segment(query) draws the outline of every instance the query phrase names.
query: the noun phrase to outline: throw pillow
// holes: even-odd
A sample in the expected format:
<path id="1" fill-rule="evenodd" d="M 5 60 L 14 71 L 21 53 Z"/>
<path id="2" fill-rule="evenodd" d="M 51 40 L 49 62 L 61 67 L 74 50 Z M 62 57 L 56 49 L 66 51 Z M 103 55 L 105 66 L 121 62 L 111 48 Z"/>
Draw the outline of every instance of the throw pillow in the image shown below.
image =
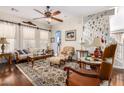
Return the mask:
<path id="1" fill-rule="evenodd" d="M 22 50 L 18 50 L 16 51 L 20 54 L 24 54 Z"/>
<path id="2" fill-rule="evenodd" d="M 23 51 L 25 54 L 29 54 L 31 52 L 27 51 L 29 50 L 23 49 Z"/>

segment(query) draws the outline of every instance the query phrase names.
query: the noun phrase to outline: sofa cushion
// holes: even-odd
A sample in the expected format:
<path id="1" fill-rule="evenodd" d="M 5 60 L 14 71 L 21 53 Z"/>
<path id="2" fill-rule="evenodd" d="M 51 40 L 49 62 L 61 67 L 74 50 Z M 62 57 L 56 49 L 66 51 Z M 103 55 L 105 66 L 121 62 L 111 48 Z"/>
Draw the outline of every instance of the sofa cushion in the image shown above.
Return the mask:
<path id="1" fill-rule="evenodd" d="M 21 50 L 17 50 L 18 53 L 21 54 L 26 54 Z"/>
<path id="2" fill-rule="evenodd" d="M 29 50 L 25 49 L 23 49 L 23 51 L 25 54 L 29 54 L 31 52 Z"/>

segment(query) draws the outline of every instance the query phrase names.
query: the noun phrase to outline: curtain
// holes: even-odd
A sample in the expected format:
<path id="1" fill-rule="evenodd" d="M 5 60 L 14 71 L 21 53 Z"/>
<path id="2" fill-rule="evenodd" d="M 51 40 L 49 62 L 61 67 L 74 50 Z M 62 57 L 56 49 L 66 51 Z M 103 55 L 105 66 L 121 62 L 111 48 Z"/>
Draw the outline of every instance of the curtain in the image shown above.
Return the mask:
<path id="1" fill-rule="evenodd" d="M 23 26 L 22 28 L 23 32 L 23 48 L 34 48 L 35 46 L 35 33 L 36 29 L 35 28 L 27 27 Z"/>
<path id="2" fill-rule="evenodd" d="M 5 22 L 0 22 L 0 37 L 5 37 L 9 43 L 9 44 L 6 45 L 6 47 L 5 51 L 9 52 L 14 50 L 15 46 L 15 40 L 16 26 L 18 25 L 14 24 Z"/>
<path id="3" fill-rule="evenodd" d="M 16 26 L 15 24 L 8 23 L 4 22 L 0 22 L 0 37 L 5 37 L 9 39 L 14 39 L 15 38 Z"/>
<path id="4" fill-rule="evenodd" d="M 40 30 L 40 39 L 44 40 L 48 40 L 49 32 L 48 31 Z"/>
<path id="5" fill-rule="evenodd" d="M 42 49 L 46 49 L 47 45 L 48 47 L 49 37 L 49 31 L 41 30 L 40 31 L 40 46 Z"/>
<path id="6" fill-rule="evenodd" d="M 23 27 L 23 38 L 27 40 L 31 40 L 35 39 L 35 29 L 30 27 Z"/>

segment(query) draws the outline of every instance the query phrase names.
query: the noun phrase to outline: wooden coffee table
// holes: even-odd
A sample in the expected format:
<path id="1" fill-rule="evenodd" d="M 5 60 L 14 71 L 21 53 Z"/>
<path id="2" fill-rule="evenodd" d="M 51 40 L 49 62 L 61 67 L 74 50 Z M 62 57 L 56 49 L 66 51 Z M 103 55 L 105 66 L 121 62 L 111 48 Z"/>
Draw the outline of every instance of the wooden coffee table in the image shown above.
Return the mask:
<path id="1" fill-rule="evenodd" d="M 33 55 L 27 56 L 27 60 L 29 64 L 30 61 L 32 64 L 32 68 L 34 65 L 34 61 L 36 60 L 45 59 L 52 56 L 53 55 L 47 54 L 48 55 L 43 54 L 45 55 Z"/>

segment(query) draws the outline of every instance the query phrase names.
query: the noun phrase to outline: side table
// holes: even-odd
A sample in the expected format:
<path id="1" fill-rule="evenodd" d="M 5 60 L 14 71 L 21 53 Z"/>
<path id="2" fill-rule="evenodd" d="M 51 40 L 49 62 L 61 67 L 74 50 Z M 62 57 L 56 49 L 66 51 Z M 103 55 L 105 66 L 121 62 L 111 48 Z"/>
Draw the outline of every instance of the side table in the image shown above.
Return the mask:
<path id="1" fill-rule="evenodd" d="M 4 58 L 2 57 L 6 58 L 7 58 L 7 59 L 10 65 L 11 63 L 12 65 L 12 54 L 10 53 L 1 53 L 0 56 L 0 58 Z"/>

